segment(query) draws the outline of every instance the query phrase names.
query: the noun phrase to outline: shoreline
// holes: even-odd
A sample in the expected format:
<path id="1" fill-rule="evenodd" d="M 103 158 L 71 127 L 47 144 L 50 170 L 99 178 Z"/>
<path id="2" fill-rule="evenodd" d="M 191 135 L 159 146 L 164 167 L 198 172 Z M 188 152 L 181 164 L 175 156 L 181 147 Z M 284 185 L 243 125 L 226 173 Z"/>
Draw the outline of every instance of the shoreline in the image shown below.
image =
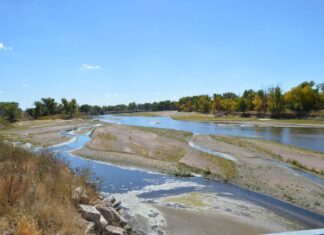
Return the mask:
<path id="1" fill-rule="evenodd" d="M 153 112 L 144 112 L 122 113 L 114 113 L 113 116 L 132 116 L 155 117 L 169 117 L 175 120 L 184 121 L 193 121 L 209 123 L 213 124 L 236 125 L 252 125 L 258 127 L 276 127 L 305 128 L 324 128 L 324 120 L 310 119 L 281 119 L 259 118 L 246 118 L 238 116 L 219 117 L 209 114 L 205 114 L 192 112 L 164 111 L 157 111 Z"/>

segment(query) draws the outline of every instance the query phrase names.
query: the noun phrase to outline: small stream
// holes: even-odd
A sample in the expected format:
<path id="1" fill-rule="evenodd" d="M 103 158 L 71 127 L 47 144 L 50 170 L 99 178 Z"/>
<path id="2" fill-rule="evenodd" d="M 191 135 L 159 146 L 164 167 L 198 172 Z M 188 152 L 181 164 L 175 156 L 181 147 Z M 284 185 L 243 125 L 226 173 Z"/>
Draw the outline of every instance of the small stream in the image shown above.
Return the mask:
<path id="1" fill-rule="evenodd" d="M 73 131 L 64 131 L 60 134 L 71 137 L 71 141 L 47 148 L 47 150 L 54 152 L 56 157 L 64 159 L 68 161 L 73 169 L 85 167 L 91 169 L 95 174 L 94 181 L 97 177 L 101 179 L 100 188 L 104 193 L 119 195 L 125 195 L 125 200 L 129 200 L 136 204 L 137 208 L 147 208 L 147 203 L 156 199 L 191 192 L 215 193 L 220 197 L 227 198 L 256 205 L 289 220 L 296 221 L 308 228 L 318 228 L 324 226 L 324 216 L 315 213 L 295 206 L 266 195 L 247 190 L 229 183 L 225 183 L 217 180 L 208 180 L 201 177 L 196 177 L 184 178 L 136 169 L 125 168 L 112 165 L 107 163 L 86 159 L 72 154 L 71 152 L 82 147 L 91 140 L 90 135 L 91 131 L 84 134 L 77 134 Z M 159 216 L 150 217 L 150 227 L 152 230 L 148 234 L 156 234 L 157 230 L 161 230 L 165 222 L 160 214 Z M 149 206 L 146 213 L 158 213 Z"/>

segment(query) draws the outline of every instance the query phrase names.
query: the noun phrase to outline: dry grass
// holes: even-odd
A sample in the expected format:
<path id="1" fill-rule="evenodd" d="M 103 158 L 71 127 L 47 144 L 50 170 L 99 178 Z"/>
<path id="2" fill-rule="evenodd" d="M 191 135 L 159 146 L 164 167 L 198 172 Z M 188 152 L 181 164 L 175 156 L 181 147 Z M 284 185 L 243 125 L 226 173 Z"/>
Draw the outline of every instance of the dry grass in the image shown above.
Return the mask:
<path id="1" fill-rule="evenodd" d="M 72 196 L 73 191 L 78 187 L 83 187 L 88 193 L 88 199 L 83 199 L 82 203 L 90 203 L 95 200 L 97 193 L 97 188 L 87 182 L 89 176 L 86 171 L 81 171 L 73 173 L 65 163 L 52 157 L 51 155 L 43 153 L 37 156 L 29 151 L 0 142 L 0 231 L 12 233 L 19 235 L 44 234 L 84 234 L 84 230 L 83 226 L 80 222 L 80 217 L 75 206 L 81 201 L 76 201 Z"/>

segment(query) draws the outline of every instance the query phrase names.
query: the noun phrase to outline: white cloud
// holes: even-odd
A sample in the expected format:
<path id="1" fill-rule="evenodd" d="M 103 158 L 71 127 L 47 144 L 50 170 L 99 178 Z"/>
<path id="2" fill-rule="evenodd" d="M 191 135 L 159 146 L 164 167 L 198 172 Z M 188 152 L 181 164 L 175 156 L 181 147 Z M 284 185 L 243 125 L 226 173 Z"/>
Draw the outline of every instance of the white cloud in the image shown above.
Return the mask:
<path id="1" fill-rule="evenodd" d="M 0 90 L 0 94 L 4 93 L 4 91 L 2 90 Z"/>
<path id="2" fill-rule="evenodd" d="M 6 46 L 4 43 L 0 42 L 0 50 L 12 50 L 12 47 L 10 46 Z"/>
<path id="3" fill-rule="evenodd" d="M 82 64 L 82 65 L 81 69 L 84 70 L 98 70 L 102 68 L 98 65 L 86 64 Z"/>

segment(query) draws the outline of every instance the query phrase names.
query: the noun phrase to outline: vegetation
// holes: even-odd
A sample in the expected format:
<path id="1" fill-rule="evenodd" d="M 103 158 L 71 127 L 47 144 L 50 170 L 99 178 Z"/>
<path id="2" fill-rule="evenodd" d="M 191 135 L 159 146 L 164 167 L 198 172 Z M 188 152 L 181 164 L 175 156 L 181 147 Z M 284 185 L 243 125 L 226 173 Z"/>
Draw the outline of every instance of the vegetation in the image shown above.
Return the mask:
<path id="1" fill-rule="evenodd" d="M 181 112 L 196 112 L 206 114 L 225 114 L 239 112 L 245 117 L 249 116 L 251 111 L 256 112 L 258 116 L 268 116 L 276 118 L 289 118 L 305 116 L 311 111 L 324 109 L 324 83 L 316 85 L 313 81 L 308 82 L 304 82 L 284 93 L 279 86 L 273 87 L 266 90 L 260 90 L 256 91 L 251 89 L 245 90 L 241 96 L 232 92 L 228 92 L 221 94 L 215 94 L 211 97 L 207 95 L 189 96 L 180 98 L 178 102 L 169 100 L 157 102 L 139 104 L 132 102 L 127 105 L 122 104 L 110 106 L 103 106 L 84 104 L 79 106 L 75 98 L 69 101 L 64 98 L 61 99 L 61 103 L 56 102 L 54 98 L 43 98 L 39 101 L 34 101 L 34 107 L 26 109 L 26 113 L 35 118 L 59 115 L 59 117 L 68 118 L 72 118 L 76 116 L 80 113 L 86 115 L 97 115 L 111 113 L 125 113 L 177 110 Z M 17 103 L 7 102 L 2 102 L 0 105 L 0 121 L 16 122 L 20 117 L 21 111 Z M 149 112 L 142 115 L 153 116 Z"/>
<path id="2" fill-rule="evenodd" d="M 288 159 L 286 162 L 293 165 L 295 167 L 302 170 L 309 171 L 310 171 L 316 174 L 323 175 L 324 177 L 324 171 L 320 170 L 322 171 L 320 171 L 314 168 L 309 168 L 298 161 L 293 159 Z"/>
<path id="3" fill-rule="evenodd" d="M 19 119 L 21 115 L 21 111 L 19 107 L 19 104 L 14 102 L 0 102 L 0 124 L 5 121 L 8 122 L 15 122 Z"/>
<path id="4" fill-rule="evenodd" d="M 75 206 L 79 203 L 89 203 L 97 198 L 97 189 L 91 184 L 87 183 L 89 175 L 87 171 L 80 170 L 75 173 L 72 172 L 65 163 L 47 154 L 43 153 L 36 155 L 29 151 L 24 149 L 0 142 L 0 231 L 4 234 L 15 234 L 19 235 L 40 234 L 84 234 L 85 230 L 79 220 L 80 217 Z M 80 199 L 73 197 L 73 191 L 80 186 L 87 191 L 87 196 Z"/>
<path id="5" fill-rule="evenodd" d="M 243 116 L 245 116 L 247 111 L 256 111 L 259 116 L 265 116 L 268 112 L 271 117 L 289 117 L 289 115 L 285 115 L 286 111 L 290 111 L 297 115 L 294 116 L 301 116 L 306 114 L 312 110 L 319 110 L 324 108 L 324 85 L 320 84 L 316 85 L 313 81 L 309 82 L 304 82 L 285 93 L 282 90 L 279 86 L 273 87 L 266 90 L 261 90 L 255 91 L 251 89 L 244 91 L 242 96 L 239 96 L 234 93 L 230 92 L 222 94 L 214 94 L 212 98 L 207 95 L 184 97 L 179 100 L 178 105 L 178 111 L 188 112 L 211 113 L 215 114 L 220 112 L 225 113 L 238 112 L 242 112 Z"/>
<path id="6" fill-rule="evenodd" d="M 39 101 L 35 101 L 34 104 L 34 108 L 30 108 L 25 111 L 31 116 L 35 118 L 39 118 L 45 116 L 60 114 L 67 115 L 65 116 L 69 118 L 74 117 L 78 114 L 78 105 L 76 99 L 71 99 L 71 101 L 66 100 L 68 99 L 62 98 L 60 104 L 56 102 L 54 98 L 43 98 Z"/>
<path id="7" fill-rule="evenodd" d="M 164 101 L 150 103 L 138 104 L 134 102 L 132 102 L 127 105 L 119 104 L 120 105 L 110 106 L 105 106 L 91 105 L 85 104 L 80 106 L 80 112 L 85 114 L 96 115 L 110 113 L 119 112 L 117 113 L 128 112 L 135 112 L 156 111 L 177 110 L 177 102 L 173 101 L 168 100 Z"/>

